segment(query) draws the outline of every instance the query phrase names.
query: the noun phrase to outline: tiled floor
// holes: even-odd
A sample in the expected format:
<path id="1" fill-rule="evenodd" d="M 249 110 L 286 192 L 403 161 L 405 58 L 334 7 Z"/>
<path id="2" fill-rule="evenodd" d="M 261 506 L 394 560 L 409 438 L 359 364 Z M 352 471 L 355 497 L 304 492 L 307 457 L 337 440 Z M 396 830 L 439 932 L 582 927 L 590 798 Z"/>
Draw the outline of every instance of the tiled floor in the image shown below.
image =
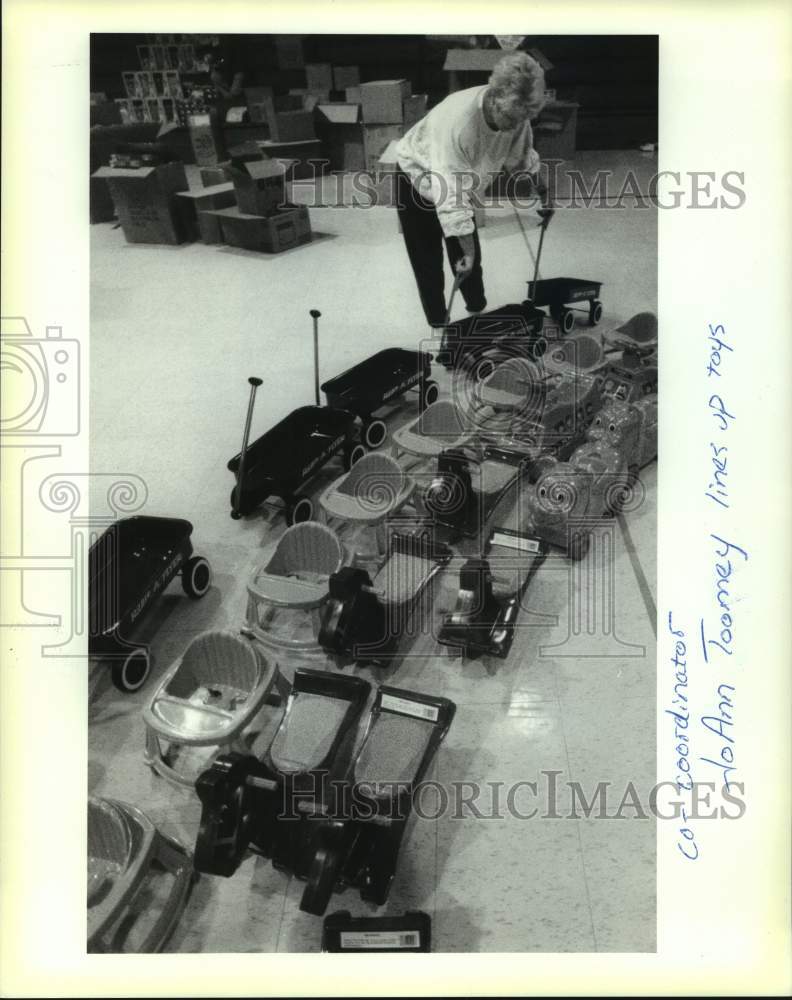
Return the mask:
<path id="1" fill-rule="evenodd" d="M 601 614 L 592 633 L 575 634 L 570 615 L 570 594 L 595 613 L 579 570 L 557 555 L 542 567 L 527 593 L 523 627 L 506 661 L 464 661 L 445 655 L 431 635 L 418 637 L 401 663 L 385 670 L 355 669 L 362 677 L 452 698 L 458 713 L 428 775 L 450 794 L 451 808 L 437 818 L 411 819 L 386 913 L 419 907 L 432 915 L 435 951 L 650 951 L 655 949 L 655 825 L 642 815 L 655 774 L 654 692 L 655 506 L 656 466 L 642 472 L 647 497 L 640 509 L 613 523 L 613 628 Z M 89 728 L 89 791 L 136 803 L 167 833 L 193 846 L 200 812 L 195 795 L 155 777 L 143 763 L 144 727 L 140 709 L 159 677 L 195 634 L 207 628 L 240 626 L 244 614 L 246 579 L 283 520 L 263 511 L 237 523 L 227 516 L 232 478 L 224 463 L 239 449 L 249 374 L 263 377 L 252 429 L 255 437 L 297 405 L 313 401 L 310 308 L 321 309 L 321 373 L 324 380 L 384 346 L 415 346 L 427 334 L 392 209 L 312 209 L 312 227 L 326 238 L 274 257 L 197 244 L 174 248 L 130 246 L 110 224 L 92 227 L 91 426 L 93 472 L 140 475 L 149 491 L 142 511 L 190 518 L 196 550 L 210 558 L 215 574 L 212 592 L 193 604 L 174 585 L 145 624 L 155 660 L 152 678 L 138 696 L 119 695 L 101 670 L 95 673 Z M 302 886 L 251 855 L 232 879 L 200 877 L 168 949 L 178 951 L 318 951 L 322 921 L 298 910 Z M 604 324 L 615 325 L 656 302 L 656 218 L 653 209 L 561 209 L 547 234 L 542 271 L 603 280 Z M 490 210 L 482 236 L 487 293 L 492 307 L 522 297 L 532 262 L 512 209 Z M 435 586 L 435 612 L 451 605 L 460 561 L 457 557 Z M 477 814 L 452 807 L 461 782 L 483 785 Z M 585 817 L 581 796 L 590 801 L 599 783 L 606 783 L 606 818 Z M 374 911 L 349 890 L 330 905 L 360 914 Z M 500 782 L 503 807 L 510 789 L 514 808 L 492 819 L 494 784 Z M 535 216 L 526 210 L 521 221 L 533 242 Z M 278 710 L 269 709 L 263 725 L 274 727 Z M 549 772 L 558 772 L 552 809 Z"/>

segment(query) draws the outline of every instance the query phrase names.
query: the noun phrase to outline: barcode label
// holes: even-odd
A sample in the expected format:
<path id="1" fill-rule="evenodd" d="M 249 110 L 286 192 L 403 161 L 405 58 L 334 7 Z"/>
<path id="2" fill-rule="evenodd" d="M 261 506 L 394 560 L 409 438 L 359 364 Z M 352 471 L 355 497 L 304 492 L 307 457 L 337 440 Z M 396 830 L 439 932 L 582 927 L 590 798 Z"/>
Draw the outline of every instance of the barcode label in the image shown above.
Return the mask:
<path id="1" fill-rule="evenodd" d="M 381 706 L 383 710 L 388 710 L 397 712 L 414 717 L 425 719 L 432 722 L 436 722 L 438 718 L 438 708 L 434 706 L 428 705 L 420 702 L 416 702 L 390 695 L 384 694 L 381 700 Z"/>
<path id="2" fill-rule="evenodd" d="M 416 932 L 347 932 L 341 931 L 340 936 L 340 944 L 342 949 L 346 948 L 351 949 L 416 948 L 420 946 L 420 934 Z"/>
<path id="3" fill-rule="evenodd" d="M 505 534 L 498 532 L 494 532 L 492 538 L 491 545 L 515 548 L 524 551 L 535 553 L 539 551 L 539 541 L 535 539 L 522 536 L 514 536 Z"/>

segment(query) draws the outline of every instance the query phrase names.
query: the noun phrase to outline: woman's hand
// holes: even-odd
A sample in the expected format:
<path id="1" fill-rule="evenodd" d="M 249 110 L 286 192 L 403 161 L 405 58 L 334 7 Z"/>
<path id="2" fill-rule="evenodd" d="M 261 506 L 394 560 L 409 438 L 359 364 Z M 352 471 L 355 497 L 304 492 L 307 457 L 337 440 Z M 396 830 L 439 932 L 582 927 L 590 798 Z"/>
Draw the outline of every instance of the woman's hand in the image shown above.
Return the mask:
<path id="1" fill-rule="evenodd" d="M 459 242 L 463 255 L 457 262 L 455 266 L 456 273 L 462 278 L 467 277 L 473 270 L 475 259 L 475 245 L 472 233 L 458 237 Z"/>

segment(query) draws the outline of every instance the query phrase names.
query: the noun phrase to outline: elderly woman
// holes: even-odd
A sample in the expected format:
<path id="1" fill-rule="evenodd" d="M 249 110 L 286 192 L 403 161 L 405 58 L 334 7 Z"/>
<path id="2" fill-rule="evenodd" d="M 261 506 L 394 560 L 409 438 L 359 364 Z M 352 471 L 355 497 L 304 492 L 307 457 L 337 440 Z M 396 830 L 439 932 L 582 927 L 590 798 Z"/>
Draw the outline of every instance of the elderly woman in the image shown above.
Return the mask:
<path id="1" fill-rule="evenodd" d="M 427 320 L 432 327 L 443 327 L 446 312 L 442 246 L 444 241 L 452 269 L 464 278 L 459 288 L 469 312 L 478 313 L 486 308 L 480 246 L 470 198 L 482 193 L 500 171 L 537 173 L 540 159 L 533 147 L 530 120 L 538 114 L 544 103 L 544 74 L 538 63 L 524 52 L 505 54 L 495 67 L 487 85 L 458 91 L 450 95 L 413 126 L 398 144 L 397 203 L 404 240 Z M 539 191 L 546 205 L 546 190 Z M 545 219 L 553 213 L 544 210 Z"/>

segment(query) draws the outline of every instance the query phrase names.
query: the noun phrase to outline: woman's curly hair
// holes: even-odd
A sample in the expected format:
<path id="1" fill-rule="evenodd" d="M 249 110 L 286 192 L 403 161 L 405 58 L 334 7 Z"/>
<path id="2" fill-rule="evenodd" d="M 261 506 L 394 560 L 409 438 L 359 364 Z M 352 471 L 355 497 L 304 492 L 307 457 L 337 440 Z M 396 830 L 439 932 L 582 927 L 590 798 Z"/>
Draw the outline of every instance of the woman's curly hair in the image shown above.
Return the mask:
<path id="1" fill-rule="evenodd" d="M 508 112 L 519 111 L 529 118 L 535 118 L 544 106 L 545 79 L 543 70 L 537 61 L 525 52 L 514 52 L 506 55 L 496 63 L 489 79 L 489 86 L 493 93 L 493 97 L 499 107 Z"/>

